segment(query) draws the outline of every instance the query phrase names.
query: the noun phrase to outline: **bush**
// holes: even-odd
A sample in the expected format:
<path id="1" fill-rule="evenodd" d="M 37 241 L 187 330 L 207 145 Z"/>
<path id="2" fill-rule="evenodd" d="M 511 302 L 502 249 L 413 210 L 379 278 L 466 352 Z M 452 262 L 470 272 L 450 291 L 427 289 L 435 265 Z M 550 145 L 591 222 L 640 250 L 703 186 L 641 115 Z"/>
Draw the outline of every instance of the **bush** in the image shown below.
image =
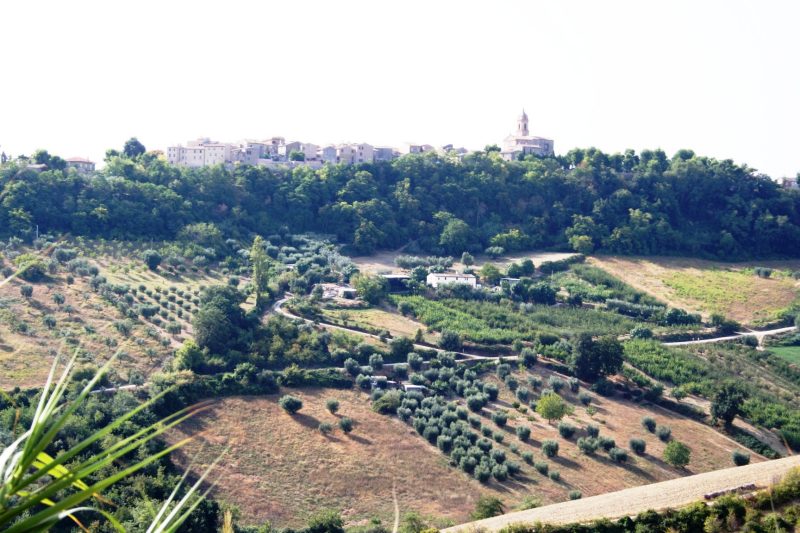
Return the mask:
<path id="1" fill-rule="evenodd" d="M 548 439 L 548 440 L 543 441 L 541 447 L 542 451 L 546 457 L 551 458 L 557 456 L 559 449 L 559 445 L 557 441 Z"/>
<path id="2" fill-rule="evenodd" d="M 493 460 L 497 463 L 503 463 L 506 461 L 506 457 L 505 452 L 499 449 L 493 449 L 490 453 L 490 458 Z"/>
<path id="3" fill-rule="evenodd" d="M 495 411 L 492 415 L 492 419 L 495 424 L 499 427 L 503 427 L 507 424 L 508 416 L 505 411 Z"/>
<path id="4" fill-rule="evenodd" d="M 348 417 L 344 417 L 339 420 L 339 427 L 343 432 L 347 434 L 352 431 L 354 426 L 354 422 Z"/>
<path id="5" fill-rule="evenodd" d="M 481 419 L 479 416 L 473 415 L 469 415 L 468 417 L 468 421 L 471 426 L 476 429 L 480 427 L 481 425 Z"/>
<path id="6" fill-rule="evenodd" d="M 671 434 L 671 428 L 663 425 L 659 425 L 656 429 L 655 433 L 661 441 L 666 442 L 670 440 Z"/>
<path id="7" fill-rule="evenodd" d="M 485 496 L 481 496 L 476 504 L 475 510 L 470 515 L 471 520 L 480 520 L 500 515 L 506 511 L 501 500 L 495 497 Z"/>
<path id="8" fill-rule="evenodd" d="M 531 429 L 526 426 L 518 426 L 516 429 L 516 433 L 519 439 L 524 442 L 528 441 L 531 433 Z"/>
<path id="9" fill-rule="evenodd" d="M 20 294 L 25 298 L 31 298 L 33 294 L 33 288 L 30 284 L 24 284 L 20 286 Z"/>
<path id="10" fill-rule="evenodd" d="M 592 401 L 592 396 L 587 392 L 584 391 L 579 393 L 578 398 L 581 403 L 585 406 L 589 406 Z"/>
<path id="11" fill-rule="evenodd" d="M 656 430 L 656 422 L 654 418 L 649 416 L 646 416 L 641 419 L 641 423 L 644 428 L 648 431 L 652 433 Z"/>
<path id="12" fill-rule="evenodd" d="M 638 455 L 643 455 L 646 450 L 646 443 L 643 439 L 637 438 L 632 438 L 629 442 L 630 449 Z"/>
<path id="13" fill-rule="evenodd" d="M 534 463 L 534 467 L 539 473 L 543 475 L 547 475 L 549 470 L 549 464 L 543 461 L 538 461 Z"/>
<path id="14" fill-rule="evenodd" d="M 524 451 L 521 455 L 524 461 L 529 464 L 533 464 L 534 456 L 532 452 L 528 451 Z"/>
<path id="15" fill-rule="evenodd" d="M 349 358 L 344 361 L 344 368 L 351 376 L 355 376 L 359 374 L 361 369 L 359 362 L 353 358 Z"/>
<path id="16" fill-rule="evenodd" d="M 627 461 L 628 457 L 627 453 L 623 448 L 614 447 L 608 450 L 609 456 L 612 460 L 618 463 L 622 463 Z"/>
<path id="17" fill-rule="evenodd" d="M 568 496 L 569 500 L 577 500 L 582 498 L 582 493 L 578 490 L 573 490 L 568 493 Z"/>
<path id="18" fill-rule="evenodd" d="M 505 464 L 506 467 L 510 476 L 513 476 L 517 474 L 521 471 L 521 468 L 519 464 L 513 461 L 507 461 Z"/>
<path id="19" fill-rule="evenodd" d="M 561 436 L 566 439 L 570 439 L 576 431 L 576 427 L 566 422 L 560 422 L 558 425 L 558 431 Z"/>
<path id="20" fill-rule="evenodd" d="M 538 360 L 536 352 L 532 349 L 527 347 L 521 350 L 520 355 L 522 363 L 524 366 L 529 368 L 534 366 Z"/>
<path id="21" fill-rule="evenodd" d="M 483 392 L 488 396 L 488 401 L 496 401 L 498 397 L 499 393 L 499 388 L 493 383 L 486 383 L 483 388 Z"/>
<path id="22" fill-rule="evenodd" d="M 150 270 L 156 270 L 160 264 L 162 260 L 161 255 L 157 251 L 150 249 L 142 251 L 141 258 L 145 263 Z"/>
<path id="23" fill-rule="evenodd" d="M 294 396 L 290 395 L 284 395 L 278 402 L 281 407 L 290 414 L 294 414 L 300 410 L 303 406 L 303 402 L 298 398 Z"/>
<path id="24" fill-rule="evenodd" d="M 519 387 L 516 392 L 516 396 L 520 402 L 528 403 L 530 395 L 530 391 L 527 388 L 523 387 Z"/>
<path id="25" fill-rule="evenodd" d="M 568 384 L 571 392 L 576 393 L 578 392 L 580 387 L 580 383 L 578 379 L 573 377 L 572 377 L 568 379 Z"/>
<path id="26" fill-rule="evenodd" d="M 502 363 L 497 365 L 496 372 L 497 376 L 503 381 L 507 376 L 511 374 L 511 366 L 507 363 Z"/>
<path id="27" fill-rule="evenodd" d="M 510 375 L 506 377 L 504 381 L 507 386 L 511 391 L 515 391 L 518 387 L 518 381 L 514 376 Z"/>
<path id="28" fill-rule="evenodd" d="M 474 478 L 483 483 L 487 482 L 491 476 L 492 472 L 487 465 L 480 464 L 474 468 Z"/>
<path id="29" fill-rule="evenodd" d="M 443 349 L 449 351 L 457 352 L 461 350 L 462 344 L 461 337 L 457 332 L 448 330 L 443 330 L 439 342 L 439 346 Z"/>
<path id="30" fill-rule="evenodd" d="M 735 466 L 743 466 L 749 464 L 750 460 L 750 453 L 747 452 L 743 452 L 739 450 L 735 450 L 732 454 L 732 459 Z"/>
<path id="31" fill-rule="evenodd" d="M 664 451 L 663 458 L 669 464 L 675 467 L 684 468 L 689 462 L 691 453 L 688 447 L 684 444 L 678 441 L 670 441 L 667 445 Z"/>
<path id="32" fill-rule="evenodd" d="M 541 396 L 536 403 L 536 412 L 541 416 L 551 422 L 562 418 L 568 411 L 568 406 L 566 405 L 561 397 L 554 393 L 548 393 Z"/>
<path id="33" fill-rule="evenodd" d="M 421 369 L 423 363 L 423 359 L 418 353 L 410 352 L 407 357 L 407 363 L 411 369 L 417 371 Z"/>
<path id="34" fill-rule="evenodd" d="M 319 431 L 324 434 L 328 434 L 332 432 L 333 430 L 333 426 L 331 423 L 327 422 L 321 422 L 318 427 Z"/>
<path id="35" fill-rule="evenodd" d="M 436 445 L 442 452 L 447 453 L 451 451 L 453 444 L 453 440 L 451 437 L 444 435 L 439 435 L 436 440 Z"/>
<path id="36" fill-rule="evenodd" d="M 549 376 L 548 383 L 550 387 L 556 393 L 558 393 L 565 387 L 566 383 L 560 378 L 556 376 Z"/>
<path id="37" fill-rule="evenodd" d="M 589 437 L 595 438 L 598 437 L 600 429 L 597 425 L 588 424 L 586 428 L 586 431 Z"/>
<path id="38" fill-rule="evenodd" d="M 609 451 L 616 446 L 615 439 L 608 437 L 602 436 L 598 438 L 598 445 L 608 452 Z"/>
<path id="39" fill-rule="evenodd" d="M 502 432 L 496 431 L 497 432 L 493 432 L 493 438 L 496 442 L 501 443 L 504 441 L 504 435 Z"/>
<path id="40" fill-rule="evenodd" d="M 614 395 L 614 386 L 612 382 L 607 379 L 603 377 L 598 380 L 591 386 L 591 390 L 602 396 L 606 397 L 610 397 Z"/>
<path id="41" fill-rule="evenodd" d="M 551 470 L 549 473 L 549 477 L 552 481 L 557 482 L 561 481 L 560 480 L 560 472 L 556 470 Z"/>
<path id="42" fill-rule="evenodd" d="M 534 389 L 538 389 L 542 385 L 542 381 L 540 377 L 538 376 L 529 376 L 528 378 L 528 382 L 530 386 Z"/>
<path id="43" fill-rule="evenodd" d="M 580 451 L 585 454 L 588 455 L 594 454 L 598 447 L 598 443 L 596 439 L 589 437 L 582 437 L 577 440 L 577 445 Z"/>

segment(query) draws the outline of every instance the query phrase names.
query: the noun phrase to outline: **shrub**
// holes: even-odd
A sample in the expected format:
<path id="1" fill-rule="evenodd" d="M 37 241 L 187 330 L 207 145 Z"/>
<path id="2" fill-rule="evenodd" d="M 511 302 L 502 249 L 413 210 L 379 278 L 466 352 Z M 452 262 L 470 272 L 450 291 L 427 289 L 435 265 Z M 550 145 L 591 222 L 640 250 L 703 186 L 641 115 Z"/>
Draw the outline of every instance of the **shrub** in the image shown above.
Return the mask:
<path id="1" fill-rule="evenodd" d="M 487 465 L 479 464 L 474 468 L 474 478 L 483 483 L 487 482 L 491 476 L 492 472 Z"/>
<path id="2" fill-rule="evenodd" d="M 360 372 L 360 365 L 358 361 L 352 358 L 349 358 L 344 361 L 344 367 L 347 372 L 352 376 L 357 376 Z"/>
<path id="3" fill-rule="evenodd" d="M 560 422 L 558 425 L 558 431 L 561 436 L 566 439 L 570 439 L 574 434 L 576 430 L 576 427 L 566 422 Z"/>
<path id="4" fill-rule="evenodd" d="M 344 417 L 339 420 L 339 427 L 343 432 L 347 434 L 351 432 L 354 426 L 354 422 L 348 417 Z"/>
<path id="5" fill-rule="evenodd" d="M 638 455 L 643 455 L 646 450 L 646 443 L 643 439 L 637 438 L 632 438 L 629 442 L 630 449 Z"/>
<path id="6" fill-rule="evenodd" d="M 542 442 L 541 448 L 546 457 L 551 458 L 557 456 L 559 449 L 559 445 L 557 441 L 548 439 Z"/>
<path id="7" fill-rule="evenodd" d="M 369 357 L 369 366 L 373 367 L 374 370 L 379 370 L 383 368 L 384 361 L 382 355 L 377 353 L 373 354 Z"/>
<path id="8" fill-rule="evenodd" d="M 303 406 L 303 402 L 298 398 L 294 396 L 290 395 L 284 395 L 278 402 L 281 407 L 290 414 L 294 414 L 300 410 Z"/>
<path id="9" fill-rule="evenodd" d="M 535 365 L 537 361 L 537 353 L 532 349 L 527 347 L 522 349 L 520 355 L 522 363 L 524 366 L 529 368 Z"/>
<path id="10" fill-rule="evenodd" d="M 479 416 L 473 415 L 469 415 L 468 417 L 468 421 L 471 426 L 476 429 L 480 427 L 481 425 L 481 419 Z"/>
<path id="11" fill-rule="evenodd" d="M 561 481 L 560 480 L 560 472 L 556 470 L 551 470 L 549 473 L 549 477 L 552 481 L 557 482 Z"/>
<path id="12" fill-rule="evenodd" d="M 20 294 L 25 298 L 31 298 L 33 294 L 33 288 L 30 284 L 24 284 L 20 286 Z"/>
<path id="13" fill-rule="evenodd" d="M 548 380 L 548 384 L 552 389 L 555 393 L 559 393 L 563 389 L 566 384 L 562 379 L 556 376 L 551 376 Z"/>
<path id="14" fill-rule="evenodd" d="M 622 463 L 627 461 L 628 457 L 627 453 L 623 448 L 614 447 L 608 450 L 609 456 L 612 460 L 618 463 Z"/>
<path id="15" fill-rule="evenodd" d="M 493 383 L 486 383 L 483 388 L 483 392 L 488 396 L 488 400 L 492 401 L 496 401 L 498 397 L 499 393 L 499 388 Z"/>
<path id="16" fill-rule="evenodd" d="M 691 453 L 688 447 L 684 444 L 678 441 L 670 441 L 667 445 L 664 451 L 663 458 L 669 464 L 675 467 L 684 468 L 689 462 Z"/>
<path id="17" fill-rule="evenodd" d="M 516 429 L 516 433 L 519 439 L 524 442 L 527 442 L 530 436 L 531 432 L 530 428 L 526 426 L 518 426 Z"/>
<path id="18" fill-rule="evenodd" d="M 451 451 L 453 444 L 453 440 L 451 437 L 444 435 L 439 435 L 436 440 L 436 445 L 442 452 L 447 453 Z"/>
<path id="19" fill-rule="evenodd" d="M 529 400 L 530 395 L 530 391 L 528 389 L 524 387 L 519 387 L 516 392 L 516 396 L 519 400 L 521 402 L 527 403 Z"/>
<path id="20" fill-rule="evenodd" d="M 505 379 L 505 383 L 507 386 L 511 391 L 515 391 L 518 387 L 518 380 L 514 377 L 512 375 L 508 375 Z"/>
<path id="21" fill-rule="evenodd" d="M 656 423 L 655 419 L 649 416 L 646 416 L 641 419 L 641 423 L 644 428 L 648 431 L 652 433 L 656 430 Z"/>
<path id="22" fill-rule="evenodd" d="M 480 412 L 486 403 L 484 395 L 477 394 L 476 395 L 468 396 L 466 400 L 468 408 L 474 412 Z"/>
<path id="23" fill-rule="evenodd" d="M 735 466 L 743 466 L 749 464 L 750 460 L 750 453 L 747 452 L 743 452 L 739 450 L 735 450 L 732 454 L 732 459 Z"/>
<path id="24" fill-rule="evenodd" d="M 507 461 L 505 464 L 506 467 L 510 476 L 513 476 L 517 474 L 521 471 L 521 468 L 519 464 L 514 461 Z"/>
<path id="25" fill-rule="evenodd" d="M 487 437 L 491 437 L 491 436 L 493 432 L 491 428 L 488 426 L 485 425 L 481 426 L 481 432 L 483 436 Z"/>
<path id="26" fill-rule="evenodd" d="M 589 437 L 595 438 L 598 437 L 600 429 L 597 425 L 588 424 L 586 428 L 586 431 Z"/>
<path id="27" fill-rule="evenodd" d="M 160 264 L 162 260 L 161 256 L 156 250 L 149 249 L 142 252 L 141 259 L 146 263 L 147 267 L 151 270 L 156 270 Z"/>
<path id="28" fill-rule="evenodd" d="M 497 463 L 502 463 L 506 461 L 506 457 L 505 452 L 499 449 L 493 449 L 490 453 L 490 455 L 491 459 L 495 461 Z"/>
<path id="29" fill-rule="evenodd" d="M 577 500 L 582 498 L 582 493 L 578 490 L 573 490 L 568 493 L 568 496 L 569 500 Z"/>
<path id="30" fill-rule="evenodd" d="M 496 442 L 501 443 L 504 441 L 504 434 L 501 432 L 493 432 L 493 438 Z"/>
<path id="31" fill-rule="evenodd" d="M 407 362 L 410 368 L 416 371 L 420 370 L 422 367 L 423 359 L 418 353 L 410 352 L 407 357 Z"/>
<path id="32" fill-rule="evenodd" d="M 671 428 L 663 425 L 659 425 L 656 429 L 655 433 L 661 441 L 666 442 L 670 440 L 671 434 Z"/>
<path id="33" fill-rule="evenodd" d="M 476 503 L 475 510 L 470 515 L 471 520 L 480 520 L 500 515 L 506 511 L 501 500 L 495 497 L 485 496 L 481 496 Z"/>
<path id="34" fill-rule="evenodd" d="M 576 393 L 578 392 L 580 387 L 580 383 L 578 379 L 573 377 L 572 377 L 568 379 L 568 384 L 571 392 Z"/>
<path id="35" fill-rule="evenodd" d="M 531 464 L 533 463 L 534 457 L 533 453 L 529 451 L 524 451 L 521 455 L 523 459 L 526 463 Z"/>
<path id="36" fill-rule="evenodd" d="M 582 437 L 577 440 L 577 445 L 580 451 L 586 455 L 590 455 L 594 453 L 597 449 L 598 445 L 597 439 L 589 437 Z"/>
<path id="37" fill-rule="evenodd" d="M 506 363 L 497 364 L 496 373 L 499 378 L 504 380 L 507 376 L 511 374 L 511 366 Z"/>
<path id="38" fill-rule="evenodd" d="M 506 411 L 495 411 L 492 415 L 492 419 L 495 424 L 499 427 L 503 427 L 506 425 L 508 418 Z"/>
<path id="39" fill-rule="evenodd" d="M 482 438 L 477 441 L 476 442 L 476 446 L 484 452 L 489 452 L 493 447 L 493 446 L 492 442 L 487 439 L 483 438 Z"/>
<path id="40" fill-rule="evenodd" d="M 610 397 L 614 395 L 614 386 L 612 382 L 607 379 L 603 377 L 598 380 L 591 386 L 591 390 L 602 396 L 606 397 Z"/>
<path id="41" fill-rule="evenodd" d="M 542 461 L 538 461 L 534 463 L 534 467 L 539 473 L 543 475 L 547 475 L 549 470 L 549 464 L 546 462 Z"/>
<path id="42" fill-rule="evenodd" d="M 542 385 L 542 381 L 540 377 L 538 376 L 529 376 L 528 378 L 528 382 L 530 386 L 534 389 L 538 389 Z"/>
<path id="43" fill-rule="evenodd" d="M 587 392 L 584 391 L 579 393 L 578 398 L 581 403 L 585 406 L 587 406 L 591 403 L 592 399 L 592 396 Z"/>
<path id="44" fill-rule="evenodd" d="M 318 427 L 319 431 L 324 434 L 328 434 L 332 432 L 333 430 L 333 426 L 331 423 L 327 422 L 321 422 Z"/>
<path id="45" fill-rule="evenodd" d="M 603 448 L 607 452 L 616 446 L 615 439 L 608 437 L 602 436 L 598 438 L 598 445 Z"/>

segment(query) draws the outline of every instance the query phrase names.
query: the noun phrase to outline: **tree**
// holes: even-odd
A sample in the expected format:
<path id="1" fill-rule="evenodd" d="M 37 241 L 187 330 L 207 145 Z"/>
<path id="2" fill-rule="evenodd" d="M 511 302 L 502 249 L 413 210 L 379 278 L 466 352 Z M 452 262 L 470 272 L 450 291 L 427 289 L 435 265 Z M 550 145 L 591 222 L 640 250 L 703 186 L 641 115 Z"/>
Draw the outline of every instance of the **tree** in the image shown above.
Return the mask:
<path id="1" fill-rule="evenodd" d="M 52 299 L 54 303 L 60 306 L 64 304 L 65 302 L 65 298 L 63 294 L 59 293 L 55 293 L 52 295 Z"/>
<path id="2" fill-rule="evenodd" d="M 326 401 L 326 407 L 329 412 L 333 414 L 335 414 L 339 409 L 340 404 L 338 400 L 331 398 Z"/>
<path id="3" fill-rule="evenodd" d="M 462 349 L 462 342 L 460 336 L 456 331 L 445 330 L 441 332 L 441 337 L 439 341 L 439 346 L 443 349 L 447 351 L 451 351 L 456 352 Z"/>
<path id="4" fill-rule="evenodd" d="M 280 398 L 278 403 L 282 408 L 290 414 L 294 414 L 300 410 L 303 406 L 303 402 L 298 398 L 294 396 L 290 395 L 285 395 Z"/>
<path id="5" fill-rule="evenodd" d="M 470 514 L 470 518 L 475 521 L 500 515 L 505 512 L 505 508 L 501 500 L 495 497 L 487 496 L 481 496 L 476 503 L 475 510 Z"/>
<path id="6" fill-rule="evenodd" d="M 666 445 L 663 455 L 663 459 L 669 464 L 675 467 L 684 468 L 690 461 L 691 451 L 686 445 L 678 441 L 674 440 Z"/>
<path id="7" fill-rule="evenodd" d="M 305 153 L 301 151 L 295 150 L 294 150 L 289 153 L 289 158 L 288 156 L 289 161 L 305 161 Z"/>
<path id="8" fill-rule="evenodd" d="M 250 260 L 252 267 L 253 285 L 256 298 L 256 305 L 260 310 L 264 305 L 269 294 L 269 260 L 265 250 L 265 244 L 261 236 L 256 236 L 250 251 Z"/>
<path id="9" fill-rule="evenodd" d="M 391 340 L 390 345 L 390 352 L 393 359 L 402 360 L 406 358 L 409 353 L 413 351 L 413 341 L 407 337 L 401 336 Z M 371 357 L 370 361 L 372 361 Z"/>
<path id="10" fill-rule="evenodd" d="M 493 265 L 489 263 L 483 265 L 480 271 L 481 278 L 489 285 L 496 285 L 499 281 L 502 275 L 498 268 Z"/>
<path id="11" fill-rule="evenodd" d="M 349 417 L 344 417 L 339 420 L 339 426 L 342 431 L 347 434 L 351 432 L 354 426 L 354 422 Z"/>
<path id="12" fill-rule="evenodd" d="M 440 236 L 439 245 L 443 248 L 445 252 L 455 254 L 463 251 L 468 245 L 471 239 L 471 229 L 464 221 L 457 218 L 451 218 L 445 225 Z"/>
<path id="13" fill-rule="evenodd" d="M 615 374 L 623 367 L 623 347 L 617 339 L 611 336 L 607 336 L 595 341 L 590 334 L 583 333 L 578 336 L 573 346 L 571 365 L 578 378 L 592 382 L 609 375 Z"/>
<path id="14" fill-rule="evenodd" d="M 462 253 L 461 262 L 464 266 L 468 267 L 474 264 L 474 257 L 470 253 L 466 251 Z"/>
<path id="15" fill-rule="evenodd" d="M 559 420 L 568 413 L 568 407 L 563 400 L 558 394 L 552 393 L 544 395 L 537 400 L 536 405 L 536 412 L 551 423 L 555 420 Z"/>
<path id="16" fill-rule="evenodd" d="M 33 287 L 28 284 L 24 284 L 20 286 L 20 292 L 23 297 L 27 299 L 31 298 L 33 294 Z"/>
<path id="17" fill-rule="evenodd" d="M 352 282 L 358 293 L 359 297 L 371 304 L 377 304 L 384 298 L 388 291 L 388 281 L 384 278 L 373 274 L 365 273 L 360 273 L 353 277 Z"/>
<path id="18" fill-rule="evenodd" d="M 151 270 L 156 270 L 162 261 L 162 257 L 156 250 L 148 249 L 143 251 L 141 255 L 142 260 L 146 263 L 147 267 Z"/>
<path id="19" fill-rule="evenodd" d="M 125 142 L 123 150 L 124 155 L 129 158 L 135 158 L 145 153 L 146 151 L 145 147 L 136 137 L 131 138 Z"/>
<path id="20" fill-rule="evenodd" d="M 331 510 L 322 511 L 312 516 L 309 520 L 307 526 L 303 531 L 306 533 L 343 533 L 345 532 L 343 519 L 339 513 Z"/>
<path id="21" fill-rule="evenodd" d="M 721 384 L 720 388 L 715 393 L 712 399 L 711 410 L 712 419 L 722 421 L 725 427 L 730 427 L 737 414 L 739 414 L 741 406 L 748 396 L 739 384 L 731 380 L 727 380 Z"/>

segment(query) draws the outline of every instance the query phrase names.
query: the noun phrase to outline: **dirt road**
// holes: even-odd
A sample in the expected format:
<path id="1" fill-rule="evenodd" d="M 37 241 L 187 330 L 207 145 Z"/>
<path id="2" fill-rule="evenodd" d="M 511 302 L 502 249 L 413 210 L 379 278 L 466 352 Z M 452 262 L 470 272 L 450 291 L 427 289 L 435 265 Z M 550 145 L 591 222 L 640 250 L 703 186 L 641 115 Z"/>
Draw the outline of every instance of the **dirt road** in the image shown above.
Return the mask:
<path id="1" fill-rule="evenodd" d="M 703 499 L 703 494 L 754 482 L 760 489 L 776 482 L 791 468 L 800 467 L 800 455 L 782 459 L 720 470 L 638 487 L 591 497 L 503 515 L 445 529 L 445 533 L 465 532 L 480 528 L 490 531 L 497 531 L 512 523 L 532 523 L 539 522 L 557 524 L 585 522 L 601 518 L 611 519 L 634 515 L 647 510 L 661 510 L 669 508 L 678 508 Z"/>

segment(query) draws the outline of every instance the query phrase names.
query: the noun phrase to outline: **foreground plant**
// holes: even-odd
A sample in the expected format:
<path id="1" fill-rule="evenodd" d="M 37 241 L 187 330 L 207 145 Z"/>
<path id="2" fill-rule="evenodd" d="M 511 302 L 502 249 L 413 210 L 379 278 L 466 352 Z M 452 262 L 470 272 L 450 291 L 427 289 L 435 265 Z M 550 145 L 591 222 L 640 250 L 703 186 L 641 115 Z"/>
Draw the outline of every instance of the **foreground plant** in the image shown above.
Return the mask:
<path id="1" fill-rule="evenodd" d="M 208 401 L 185 408 L 118 441 L 101 452 L 84 457 L 79 455 L 109 435 L 127 421 L 150 406 L 169 391 L 165 391 L 141 404 L 55 458 L 46 453 L 60 431 L 93 390 L 116 357 L 112 357 L 81 390 L 72 400 L 66 399 L 67 387 L 79 353 L 75 354 L 66 364 L 59 379 L 55 380 L 60 357 L 56 357 L 45 384 L 29 428 L 0 453 L 0 530 L 9 533 L 46 531 L 65 518 L 70 518 L 83 530 L 88 531 L 77 517 L 77 513 L 100 513 L 118 531 L 125 530 L 116 518 L 97 504 L 113 505 L 101 496 L 102 491 L 183 446 L 193 437 L 189 437 L 148 456 L 107 477 L 94 477 L 98 471 L 125 457 L 134 457 L 133 452 L 207 407 Z M 218 458 L 201 476 L 179 501 L 174 503 L 188 475 L 188 471 L 156 514 L 147 533 L 174 532 L 200 503 L 210 489 L 199 495 L 198 490 Z M 7 400 L 11 399 L 0 391 Z M 85 504 L 93 499 L 92 505 Z"/>

